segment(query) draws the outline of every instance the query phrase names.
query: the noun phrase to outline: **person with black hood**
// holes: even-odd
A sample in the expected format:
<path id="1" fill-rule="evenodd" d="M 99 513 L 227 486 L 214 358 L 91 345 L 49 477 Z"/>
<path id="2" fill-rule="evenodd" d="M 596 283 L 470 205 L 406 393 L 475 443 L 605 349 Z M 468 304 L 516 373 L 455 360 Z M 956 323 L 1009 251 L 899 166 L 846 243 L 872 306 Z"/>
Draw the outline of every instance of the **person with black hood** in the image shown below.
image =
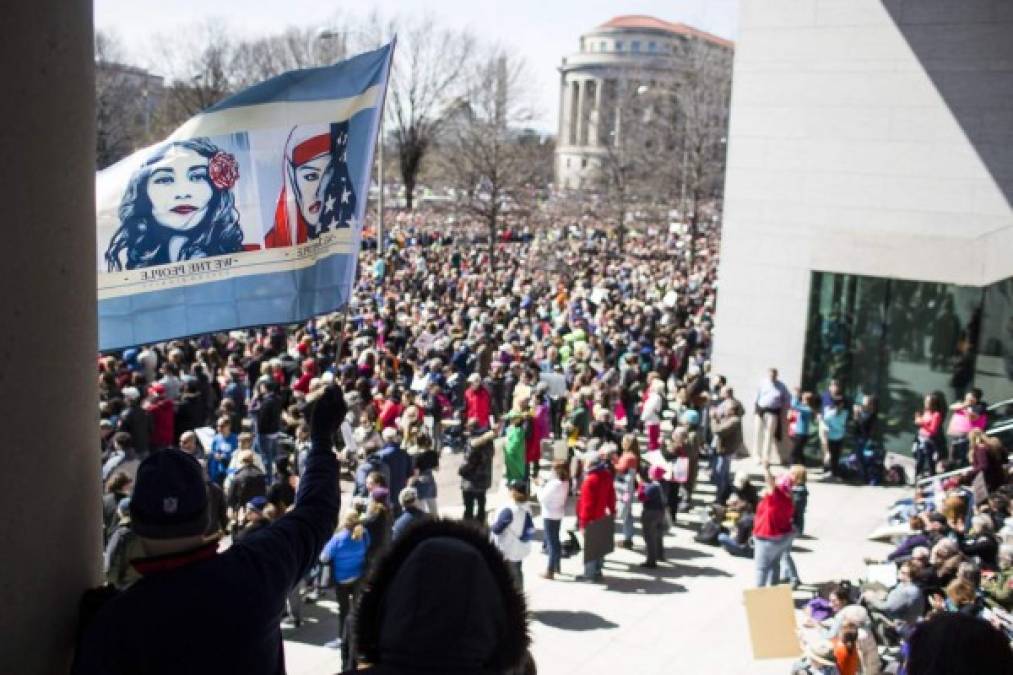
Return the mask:
<path id="1" fill-rule="evenodd" d="M 491 429 L 480 427 L 476 421 L 469 419 L 467 428 L 468 438 L 463 464 L 457 469 L 461 480 L 462 497 L 464 505 L 463 520 L 473 520 L 484 524 L 486 520 L 486 494 L 491 486 L 492 480 L 495 432 Z"/>
<path id="2" fill-rule="evenodd" d="M 308 571 L 336 526 L 340 501 L 337 463 L 330 441 L 346 410 L 338 387 L 333 387 L 317 402 L 312 421 L 312 446 L 293 510 L 219 554 L 217 541 L 205 542 L 204 535 L 209 515 L 204 475 L 199 463 L 186 453 L 171 449 L 150 456 L 139 468 L 130 505 L 132 525 L 148 557 L 133 561 L 142 578 L 127 590 L 106 600 L 93 615 L 83 615 L 79 642 L 72 671 L 76 675 L 99 673 L 106 675 L 134 673 L 158 674 L 284 673 L 284 651 L 279 623 L 289 591 Z M 216 628 L 216 640 L 194 640 L 193 625 L 195 616 Z"/>
<path id="3" fill-rule="evenodd" d="M 505 560 L 483 531 L 466 523 L 431 518 L 406 531 L 376 564 L 366 581 L 353 621 L 353 648 L 361 669 L 346 671 L 346 675 L 404 675 L 418 673 L 439 673 L 443 675 L 503 675 L 535 671 L 529 652 L 528 616 L 524 596 L 517 588 Z"/>

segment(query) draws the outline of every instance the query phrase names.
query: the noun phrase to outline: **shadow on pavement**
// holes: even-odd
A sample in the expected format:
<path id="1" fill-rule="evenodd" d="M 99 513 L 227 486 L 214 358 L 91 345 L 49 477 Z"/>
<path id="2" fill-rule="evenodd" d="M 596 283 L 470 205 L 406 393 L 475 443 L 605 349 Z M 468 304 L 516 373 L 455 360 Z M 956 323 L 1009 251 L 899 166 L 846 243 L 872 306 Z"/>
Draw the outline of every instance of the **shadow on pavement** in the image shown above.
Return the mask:
<path id="1" fill-rule="evenodd" d="M 533 619 L 547 626 L 565 630 L 580 631 L 610 629 L 618 628 L 618 624 L 611 622 L 596 614 L 586 611 L 554 610 L 545 610 L 532 612 Z"/>
<path id="2" fill-rule="evenodd" d="M 603 584 L 606 591 L 636 594 L 669 594 L 686 592 L 686 587 L 680 584 L 667 581 L 660 575 L 653 574 L 649 577 L 627 577 L 621 578 L 609 576 L 606 571 Z M 659 572 L 660 568 L 649 570 L 642 570 L 643 574 Z"/>
<path id="3" fill-rule="evenodd" d="M 338 625 L 338 616 L 336 610 L 336 603 L 330 603 L 334 610 L 325 605 L 317 604 L 304 604 L 302 611 L 303 618 L 302 625 L 298 628 L 293 627 L 287 622 L 282 625 L 282 635 L 284 640 L 318 646 L 322 646 L 337 637 Z"/>
<path id="4" fill-rule="evenodd" d="M 615 564 L 627 566 L 627 572 L 663 579 L 672 579 L 682 577 L 732 577 L 731 573 L 715 567 L 705 566 L 682 565 L 672 562 L 672 556 L 668 556 L 665 562 L 660 563 L 657 568 L 642 568 L 639 563 L 629 563 L 623 562 Z"/>

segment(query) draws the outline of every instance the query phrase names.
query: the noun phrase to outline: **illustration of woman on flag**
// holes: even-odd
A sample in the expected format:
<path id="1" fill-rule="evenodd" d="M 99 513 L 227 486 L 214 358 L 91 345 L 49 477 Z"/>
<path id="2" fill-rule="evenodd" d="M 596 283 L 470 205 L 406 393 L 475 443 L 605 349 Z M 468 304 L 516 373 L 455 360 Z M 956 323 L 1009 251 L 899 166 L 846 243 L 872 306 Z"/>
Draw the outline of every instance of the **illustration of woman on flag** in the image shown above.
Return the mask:
<path id="1" fill-rule="evenodd" d="M 167 143 L 161 147 L 132 175 L 118 210 L 120 225 L 110 240 L 105 256 L 109 272 L 140 268 L 193 259 L 230 254 L 243 250 L 243 235 L 232 189 L 239 177 L 238 163 L 233 155 L 222 150 L 205 137 Z"/>
<path id="2" fill-rule="evenodd" d="M 331 230 L 351 227 L 355 212 L 356 198 L 347 165 L 348 122 L 326 125 L 304 125 L 293 128 L 286 142 L 283 171 L 284 180 L 276 207 L 274 225 L 265 238 L 265 248 L 290 246 L 312 240 Z"/>

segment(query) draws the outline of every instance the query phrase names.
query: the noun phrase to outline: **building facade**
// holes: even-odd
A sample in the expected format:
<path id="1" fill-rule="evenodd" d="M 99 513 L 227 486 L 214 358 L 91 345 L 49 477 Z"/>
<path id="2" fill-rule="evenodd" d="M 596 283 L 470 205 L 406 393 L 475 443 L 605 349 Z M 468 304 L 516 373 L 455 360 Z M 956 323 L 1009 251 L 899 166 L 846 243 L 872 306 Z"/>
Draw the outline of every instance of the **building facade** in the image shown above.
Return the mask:
<path id="1" fill-rule="evenodd" d="M 686 73 L 686 53 L 694 47 L 719 52 L 727 66 L 731 67 L 733 42 L 679 23 L 672 23 L 646 16 L 619 16 L 580 36 L 579 52 L 564 57 L 560 68 L 559 129 L 557 139 L 555 175 L 557 188 L 580 189 L 588 184 L 605 153 L 605 144 L 620 143 L 622 134 L 621 101 L 647 88 L 675 88 Z"/>
<path id="2" fill-rule="evenodd" d="M 979 387 L 990 403 L 1013 397 L 1013 40 L 1013 12 L 1004 0 L 963 3 L 928 3 L 873 0 L 743 0 L 734 70 L 713 368 L 727 376 L 748 408 L 767 367 L 778 367 L 786 384 L 822 392 L 831 376 L 841 380 L 849 397 L 878 396 L 883 440 L 889 450 L 907 451 L 915 433 L 912 417 L 926 393 L 938 391 L 950 402 Z"/>

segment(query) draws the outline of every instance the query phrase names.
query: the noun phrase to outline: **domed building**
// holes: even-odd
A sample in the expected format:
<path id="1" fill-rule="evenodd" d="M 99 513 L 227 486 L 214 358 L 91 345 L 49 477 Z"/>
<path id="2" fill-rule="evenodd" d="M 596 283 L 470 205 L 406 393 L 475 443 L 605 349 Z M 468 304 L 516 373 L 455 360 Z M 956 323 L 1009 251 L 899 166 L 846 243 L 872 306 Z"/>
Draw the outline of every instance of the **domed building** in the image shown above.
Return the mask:
<path id="1" fill-rule="evenodd" d="M 641 15 L 628 15 L 616 17 L 580 36 L 579 52 L 564 57 L 560 68 L 560 121 L 556 153 L 556 186 L 563 189 L 578 189 L 586 185 L 600 164 L 607 143 L 619 144 L 621 138 L 620 103 L 625 97 L 652 87 L 675 88 L 686 73 L 688 55 L 695 49 L 707 50 L 717 55 L 719 63 L 731 73 L 733 42 L 686 25 Z"/>

